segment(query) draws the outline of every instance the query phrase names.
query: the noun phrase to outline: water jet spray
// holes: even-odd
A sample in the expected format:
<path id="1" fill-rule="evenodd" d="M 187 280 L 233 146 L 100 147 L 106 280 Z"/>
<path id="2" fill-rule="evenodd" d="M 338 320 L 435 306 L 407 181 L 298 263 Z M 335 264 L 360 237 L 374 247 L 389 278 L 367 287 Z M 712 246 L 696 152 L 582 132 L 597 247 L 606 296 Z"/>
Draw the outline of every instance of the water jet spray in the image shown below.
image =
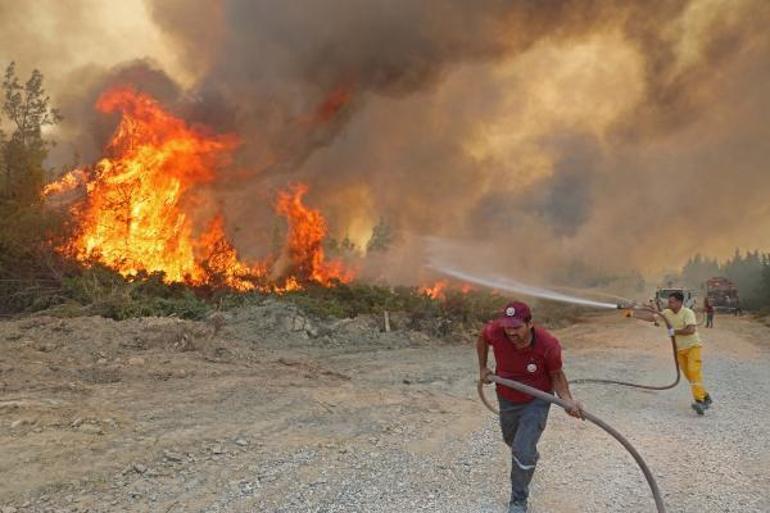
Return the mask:
<path id="1" fill-rule="evenodd" d="M 578 297 L 527 284 L 498 275 L 487 276 L 467 273 L 442 264 L 432 263 L 428 266 L 440 273 L 463 281 L 473 283 L 494 289 L 507 291 L 554 301 L 598 308 L 605 309 L 624 309 L 628 307 L 617 303 L 602 302 Z"/>

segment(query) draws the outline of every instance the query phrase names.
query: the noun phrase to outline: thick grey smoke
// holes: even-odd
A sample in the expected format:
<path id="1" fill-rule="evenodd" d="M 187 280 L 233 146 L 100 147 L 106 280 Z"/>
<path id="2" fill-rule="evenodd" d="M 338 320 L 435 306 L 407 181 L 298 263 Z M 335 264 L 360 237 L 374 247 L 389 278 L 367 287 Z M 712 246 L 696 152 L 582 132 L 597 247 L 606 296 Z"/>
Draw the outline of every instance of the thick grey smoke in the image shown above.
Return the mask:
<path id="1" fill-rule="evenodd" d="M 270 154 L 267 166 L 255 168 L 254 192 L 298 177 L 312 182 L 314 194 L 342 233 L 362 217 L 373 223 L 381 214 L 405 231 L 477 239 L 520 240 L 520 244 L 500 244 L 502 254 L 516 255 L 524 243 L 540 255 L 519 258 L 531 266 L 556 265 L 568 258 L 580 258 L 610 270 L 641 266 L 648 272 L 676 265 L 692 250 L 727 252 L 734 245 L 770 245 L 770 240 L 737 227 L 723 231 L 731 209 L 763 208 L 746 199 L 770 188 L 764 166 L 762 138 L 763 125 L 749 122 L 732 107 L 753 96 L 753 109 L 767 113 L 768 101 L 761 92 L 758 66 L 769 61 L 763 27 L 769 16 L 764 2 L 739 2 L 728 8 L 716 2 L 439 2 L 326 0 L 299 3 L 230 1 L 221 2 L 217 18 L 221 24 L 201 46 L 216 47 L 201 85 L 236 104 L 254 153 Z M 512 108 L 510 126 L 523 142 L 519 148 L 477 156 L 467 148 L 486 124 L 494 125 L 501 110 Z M 157 2 L 153 11 L 160 23 L 191 56 L 202 54 L 180 12 L 187 6 Z M 334 116 L 319 125 L 303 126 L 296 119 L 313 114 L 327 95 L 341 87 L 349 97 Z M 559 56 L 605 36 L 609 42 L 598 43 L 586 72 L 562 73 L 572 62 Z M 557 96 L 541 109 L 526 110 L 542 78 Z M 753 189 L 723 197 L 717 190 L 735 172 Z M 573 85 L 583 96 L 571 97 L 571 81 L 594 74 L 594 83 Z M 627 55 L 612 56 L 612 39 L 627 48 Z M 736 139 L 740 137 L 749 155 L 734 155 Z M 580 101 L 587 105 L 573 116 L 561 116 L 559 110 L 572 111 Z M 716 164 L 715 155 L 732 162 L 730 171 Z M 499 67 L 508 65 L 514 72 L 501 79 Z M 617 104 L 602 101 L 602 96 L 618 96 Z M 235 211 L 234 216 L 251 217 L 246 211 Z"/>
<path id="2" fill-rule="evenodd" d="M 128 81 L 159 96 L 177 112 L 220 131 L 236 131 L 244 140 L 234 169 L 222 176 L 211 192 L 220 200 L 237 247 L 256 257 L 269 247 L 274 218 L 271 212 L 274 190 L 298 179 L 310 183 L 309 202 L 323 210 L 335 235 L 364 244 L 374 224 L 382 217 L 404 234 L 404 252 L 394 252 L 388 262 L 377 256 L 377 277 L 387 268 L 404 280 L 405 262 L 420 259 L 419 236 L 434 235 L 492 247 L 486 263 L 495 271 L 509 270 L 508 262 L 516 261 L 516 278 L 562 276 L 575 262 L 613 274 L 636 268 L 651 274 L 676 267 L 693 252 L 727 255 L 737 246 L 770 249 L 768 116 L 770 99 L 765 86 L 770 78 L 770 4 L 762 0 L 693 0 L 634 2 L 609 1 L 312 0 L 300 2 L 233 0 L 210 1 L 146 0 L 147 11 L 177 68 L 173 71 L 153 61 L 116 62 L 109 70 L 86 74 L 87 81 L 71 77 L 66 90 L 55 91 L 70 110 L 68 133 L 99 139 L 110 124 L 86 112 L 99 88 L 113 80 Z M 163 72 L 188 78 L 184 87 L 176 86 Z M 13 8 L 0 0 L 0 12 Z"/>

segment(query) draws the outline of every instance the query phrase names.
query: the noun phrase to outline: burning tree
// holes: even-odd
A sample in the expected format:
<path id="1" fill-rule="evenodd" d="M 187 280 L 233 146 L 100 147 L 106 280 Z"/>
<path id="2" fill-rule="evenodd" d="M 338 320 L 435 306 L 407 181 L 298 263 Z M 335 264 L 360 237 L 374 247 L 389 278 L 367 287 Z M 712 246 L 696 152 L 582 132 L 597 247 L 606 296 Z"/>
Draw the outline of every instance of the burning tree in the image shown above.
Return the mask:
<path id="1" fill-rule="evenodd" d="M 289 270 L 289 274 L 296 277 L 301 281 L 311 281 L 328 286 L 335 281 L 348 282 L 353 278 L 352 273 L 345 270 L 339 261 L 328 262 L 325 258 L 323 244 L 328 231 L 325 220 L 319 211 L 305 207 L 302 200 L 309 188 L 303 184 L 296 184 L 288 191 L 279 193 L 276 209 L 278 213 L 286 216 L 289 224 L 289 233 L 286 248 L 292 266 Z"/>
<path id="2" fill-rule="evenodd" d="M 108 156 L 99 161 L 93 169 L 73 171 L 62 179 L 70 185 L 78 185 L 77 177 L 85 181 L 86 197 L 72 209 L 78 224 L 76 236 L 61 250 L 81 261 L 97 260 L 127 275 L 139 272 L 164 272 L 170 282 L 204 283 L 208 277 L 200 263 L 208 258 L 207 250 L 212 247 L 210 234 L 197 234 L 188 209 L 197 187 L 213 180 L 216 167 L 228 159 L 228 152 L 239 143 L 234 136 L 206 136 L 164 110 L 152 98 L 128 88 L 119 88 L 108 91 L 100 97 L 96 107 L 103 113 L 120 112 L 122 117 L 107 150 Z M 232 287 L 238 285 L 234 273 L 241 269 L 233 269 Z"/>
<path id="3" fill-rule="evenodd" d="M 97 102 L 97 108 L 104 113 L 120 112 L 121 119 L 107 149 L 107 155 L 92 168 L 76 169 L 46 188 L 46 194 L 53 195 L 79 186 L 84 188 L 84 197 L 71 208 L 77 223 L 76 235 L 59 249 L 81 262 L 99 262 L 128 276 L 144 273 L 163 273 L 167 282 L 228 287 L 239 290 L 292 290 L 310 282 L 328 286 L 337 281 L 350 281 L 353 274 L 343 269 L 341 263 L 327 261 L 321 246 L 328 230 L 321 212 L 306 207 L 301 200 L 309 188 L 301 183 L 278 195 L 276 211 L 287 218 L 289 227 L 285 248 L 290 265 L 281 275 L 280 283 L 270 283 L 271 267 L 278 259 L 273 256 L 262 262 L 246 264 L 226 236 L 223 216 L 219 212 L 203 224 L 207 227 L 201 231 L 193 220 L 192 211 L 201 200 L 201 186 L 214 181 L 220 168 L 231 163 L 231 154 L 240 143 L 234 134 L 210 135 L 172 115 L 152 98 L 131 88 L 120 87 L 106 91 Z"/>

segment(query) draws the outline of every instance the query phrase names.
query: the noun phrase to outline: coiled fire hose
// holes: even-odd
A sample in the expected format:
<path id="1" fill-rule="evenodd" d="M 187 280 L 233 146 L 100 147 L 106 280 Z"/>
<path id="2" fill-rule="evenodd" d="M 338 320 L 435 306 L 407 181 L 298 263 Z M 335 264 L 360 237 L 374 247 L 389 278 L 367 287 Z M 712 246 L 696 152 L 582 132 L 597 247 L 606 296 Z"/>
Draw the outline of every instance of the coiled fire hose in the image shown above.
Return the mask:
<path id="1" fill-rule="evenodd" d="M 660 491 L 652 473 L 643 458 L 627 439 L 615 429 L 601 419 L 587 411 L 582 410 L 584 418 L 602 429 L 618 441 L 632 456 L 642 471 L 652 493 L 658 513 L 667 513 Z M 493 382 L 516 390 L 556 405 L 566 410 L 570 409 L 571 405 L 555 395 L 530 387 L 519 382 L 492 375 L 488 378 Z M 664 386 L 655 386 L 641 385 L 627 382 L 611 380 L 591 379 L 577 380 L 569 383 L 596 383 L 613 384 L 651 390 L 664 390 L 672 388 L 678 384 L 681 375 L 676 355 L 676 342 L 674 336 L 670 336 L 674 353 L 674 358 L 676 370 L 676 379 L 672 384 Z M 483 382 L 479 381 L 477 385 L 478 395 L 485 406 L 496 415 L 500 413 L 490 404 L 484 393 Z M 662 318 L 670 333 L 671 325 L 667 319 L 657 311 L 645 308 L 640 310 L 648 311 Z"/>

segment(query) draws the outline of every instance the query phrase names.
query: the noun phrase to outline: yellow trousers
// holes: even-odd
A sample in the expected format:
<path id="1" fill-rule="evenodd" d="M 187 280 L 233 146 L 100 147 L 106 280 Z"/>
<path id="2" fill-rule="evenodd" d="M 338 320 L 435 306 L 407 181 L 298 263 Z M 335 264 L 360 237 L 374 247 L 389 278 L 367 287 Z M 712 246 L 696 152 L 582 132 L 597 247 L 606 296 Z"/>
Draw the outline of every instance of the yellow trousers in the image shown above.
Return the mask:
<path id="1" fill-rule="evenodd" d="M 707 393 L 703 385 L 702 378 L 702 371 L 701 346 L 695 346 L 685 349 L 680 349 L 677 353 L 677 357 L 680 368 L 691 385 L 692 395 L 696 400 L 701 401 L 706 397 Z"/>

